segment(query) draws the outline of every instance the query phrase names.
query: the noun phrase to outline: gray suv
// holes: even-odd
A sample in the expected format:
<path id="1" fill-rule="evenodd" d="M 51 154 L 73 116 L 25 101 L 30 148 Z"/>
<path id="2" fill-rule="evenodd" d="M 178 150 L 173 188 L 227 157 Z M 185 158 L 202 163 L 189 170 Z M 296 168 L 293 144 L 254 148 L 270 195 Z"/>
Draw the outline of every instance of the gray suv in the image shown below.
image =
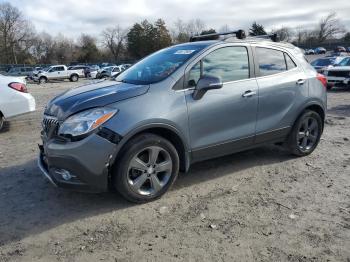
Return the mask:
<path id="1" fill-rule="evenodd" d="M 79 190 L 99 192 L 115 189 L 129 201 L 140 203 L 156 199 L 165 193 L 175 181 L 179 172 L 187 172 L 192 163 L 221 156 L 271 143 L 283 144 L 293 155 L 304 156 L 312 153 L 318 144 L 323 130 L 326 107 L 326 78 L 318 73 L 308 64 L 299 48 L 287 43 L 281 43 L 259 38 L 246 38 L 237 32 L 215 36 L 220 39 L 202 41 L 201 37 L 193 38 L 191 42 L 173 46 L 159 51 L 145 58 L 128 69 L 112 81 L 102 81 L 69 90 L 55 98 L 47 106 L 44 113 L 42 137 L 43 143 L 40 147 L 39 166 L 46 177 L 54 184 L 61 187 Z"/>

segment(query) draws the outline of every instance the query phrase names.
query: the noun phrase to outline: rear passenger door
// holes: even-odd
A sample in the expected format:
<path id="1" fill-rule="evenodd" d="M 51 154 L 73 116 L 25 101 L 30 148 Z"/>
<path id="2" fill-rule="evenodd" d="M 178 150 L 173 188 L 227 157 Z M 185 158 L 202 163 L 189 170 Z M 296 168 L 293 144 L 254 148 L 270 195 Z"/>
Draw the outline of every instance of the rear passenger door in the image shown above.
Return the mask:
<path id="1" fill-rule="evenodd" d="M 185 75 L 186 99 L 188 109 L 189 127 L 193 160 L 197 161 L 230 153 L 253 144 L 254 139 L 258 99 L 257 96 L 257 84 L 253 74 L 253 64 L 250 58 L 251 54 L 250 46 L 232 46 L 222 46 L 208 51 L 190 64 Z M 192 95 L 198 81 L 204 75 L 220 77 L 223 83 L 222 89 L 210 90 L 199 100 L 194 100 Z"/>
<path id="2" fill-rule="evenodd" d="M 259 100 L 256 133 L 256 143 L 266 142 L 271 140 L 275 140 L 286 136 L 289 132 L 289 130 L 295 120 L 295 113 L 303 100 L 302 97 L 308 97 L 308 85 L 306 76 L 303 70 L 287 52 L 282 50 L 256 46 L 254 49 L 257 80 L 259 88 Z"/>

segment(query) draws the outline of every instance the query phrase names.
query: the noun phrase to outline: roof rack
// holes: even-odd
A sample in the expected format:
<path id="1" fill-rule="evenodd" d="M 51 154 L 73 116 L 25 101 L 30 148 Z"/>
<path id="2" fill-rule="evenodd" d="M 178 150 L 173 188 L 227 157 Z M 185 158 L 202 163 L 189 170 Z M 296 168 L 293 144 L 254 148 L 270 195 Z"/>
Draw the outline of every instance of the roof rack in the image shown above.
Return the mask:
<path id="1" fill-rule="evenodd" d="M 230 35 L 235 35 L 237 39 L 242 39 L 246 38 L 246 35 L 244 30 L 236 30 L 238 31 L 233 31 L 218 33 L 207 34 L 201 35 L 193 36 L 190 38 L 190 42 L 200 41 L 209 40 L 213 40 L 217 39 L 221 36 Z"/>
<path id="2" fill-rule="evenodd" d="M 271 34 L 267 34 L 263 35 L 251 36 L 251 38 L 267 39 L 272 40 L 274 42 L 279 42 L 278 35 L 275 33 Z"/>

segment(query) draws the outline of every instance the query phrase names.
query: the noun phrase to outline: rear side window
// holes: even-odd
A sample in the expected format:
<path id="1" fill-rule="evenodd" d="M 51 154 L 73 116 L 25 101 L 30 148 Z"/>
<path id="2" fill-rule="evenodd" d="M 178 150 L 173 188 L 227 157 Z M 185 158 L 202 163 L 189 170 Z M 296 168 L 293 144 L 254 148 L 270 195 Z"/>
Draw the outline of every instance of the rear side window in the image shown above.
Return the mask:
<path id="1" fill-rule="evenodd" d="M 287 70 L 290 70 L 296 67 L 296 64 L 295 63 L 290 57 L 287 53 L 284 53 L 285 57 L 285 59 L 287 66 Z"/>
<path id="2" fill-rule="evenodd" d="M 261 76 L 266 76 L 275 74 L 280 73 L 287 70 L 286 61 L 285 63 L 284 53 L 281 51 L 276 50 L 272 49 L 264 48 L 257 47 L 256 50 L 258 61 L 260 73 Z"/>
<path id="3" fill-rule="evenodd" d="M 247 49 L 244 47 L 226 47 L 215 50 L 203 59 L 203 75 L 209 75 L 219 77 L 221 77 L 222 81 L 225 82 L 235 81 L 249 78 L 249 65 Z"/>

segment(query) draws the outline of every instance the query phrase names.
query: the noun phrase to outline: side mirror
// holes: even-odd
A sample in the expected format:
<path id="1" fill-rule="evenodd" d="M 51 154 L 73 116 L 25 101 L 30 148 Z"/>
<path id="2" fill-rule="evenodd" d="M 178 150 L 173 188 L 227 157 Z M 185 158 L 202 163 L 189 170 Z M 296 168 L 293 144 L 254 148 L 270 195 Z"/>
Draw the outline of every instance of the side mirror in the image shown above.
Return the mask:
<path id="1" fill-rule="evenodd" d="M 220 78 L 218 77 L 211 76 L 207 75 L 203 75 L 199 80 L 193 94 L 193 98 L 194 100 L 198 100 L 201 99 L 208 90 L 217 89 L 218 89 L 222 88 L 223 84 Z"/>

